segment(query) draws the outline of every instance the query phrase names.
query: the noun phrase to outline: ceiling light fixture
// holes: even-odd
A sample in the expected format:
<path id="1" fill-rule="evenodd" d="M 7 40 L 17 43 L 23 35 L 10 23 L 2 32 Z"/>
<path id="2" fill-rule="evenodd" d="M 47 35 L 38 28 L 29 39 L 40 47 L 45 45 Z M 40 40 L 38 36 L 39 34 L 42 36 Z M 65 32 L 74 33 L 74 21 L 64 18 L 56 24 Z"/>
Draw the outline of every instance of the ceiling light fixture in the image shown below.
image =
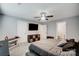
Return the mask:
<path id="1" fill-rule="evenodd" d="M 43 12 L 41 14 L 41 20 L 46 20 L 46 14 L 47 13 Z"/>

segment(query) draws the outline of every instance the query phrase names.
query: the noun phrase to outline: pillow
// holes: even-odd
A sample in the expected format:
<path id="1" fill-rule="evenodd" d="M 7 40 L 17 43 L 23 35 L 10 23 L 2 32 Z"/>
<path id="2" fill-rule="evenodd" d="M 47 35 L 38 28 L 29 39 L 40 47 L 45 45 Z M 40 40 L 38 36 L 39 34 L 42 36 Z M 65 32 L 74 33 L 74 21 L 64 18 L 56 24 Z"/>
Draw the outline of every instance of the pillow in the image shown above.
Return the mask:
<path id="1" fill-rule="evenodd" d="M 74 49 L 75 45 L 75 42 L 68 42 L 63 46 L 62 50 L 64 51 L 68 51 Z"/>
<path id="2" fill-rule="evenodd" d="M 66 39 L 67 42 L 75 42 L 75 39 L 69 39 L 71 40 Z"/>
<path id="3" fill-rule="evenodd" d="M 66 44 L 67 43 L 66 40 L 62 40 L 56 45 L 59 47 L 63 47 L 65 43 Z"/>
<path id="4" fill-rule="evenodd" d="M 61 43 L 63 44 L 59 44 L 58 47 L 62 47 L 67 43 Z"/>

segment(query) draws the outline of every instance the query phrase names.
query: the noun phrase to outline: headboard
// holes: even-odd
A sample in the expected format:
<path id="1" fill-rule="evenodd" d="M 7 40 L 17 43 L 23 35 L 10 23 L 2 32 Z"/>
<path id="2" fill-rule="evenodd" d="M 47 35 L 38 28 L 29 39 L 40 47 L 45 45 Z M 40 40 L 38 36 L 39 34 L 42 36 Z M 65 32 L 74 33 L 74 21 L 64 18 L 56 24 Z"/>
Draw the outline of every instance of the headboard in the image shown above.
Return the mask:
<path id="1" fill-rule="evenodd" d="M 28 41 L 29 43 L 34 42 L 40 40 L 40 34 L 31 34 L 33 35 L 28 35 Z"/>

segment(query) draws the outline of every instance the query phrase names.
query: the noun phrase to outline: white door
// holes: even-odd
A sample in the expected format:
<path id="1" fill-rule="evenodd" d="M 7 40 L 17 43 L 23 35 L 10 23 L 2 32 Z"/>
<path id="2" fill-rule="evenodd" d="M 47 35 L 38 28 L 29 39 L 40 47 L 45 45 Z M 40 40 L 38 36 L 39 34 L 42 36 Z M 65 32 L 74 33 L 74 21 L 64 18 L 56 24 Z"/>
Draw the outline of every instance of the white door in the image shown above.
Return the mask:
<path id="1" fill-rule="evenodd" d="M 26 22 L 21 20 L 18 20 L 17 23 L 17 35 L 21 37 L 20 38 L 18 42 L 18 43 L 27 42 L 27 35 L 28 27 Z"/>
<path id="2" fill-rule="evenodd" d="M 66 35 L 66 22 L 58 22 L 57 25 L 57 37 L 59 37 L 61 39 L 65 39 Z"/>

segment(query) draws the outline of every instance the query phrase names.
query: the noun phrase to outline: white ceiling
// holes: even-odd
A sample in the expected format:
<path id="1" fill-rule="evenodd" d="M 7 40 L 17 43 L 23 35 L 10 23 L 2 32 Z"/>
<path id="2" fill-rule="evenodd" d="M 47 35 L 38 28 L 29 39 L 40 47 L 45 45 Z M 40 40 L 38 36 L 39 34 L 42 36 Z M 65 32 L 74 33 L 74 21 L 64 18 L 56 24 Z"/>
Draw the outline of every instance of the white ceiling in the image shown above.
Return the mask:
<path id="1" fill-rule="evenodd" d="M 56 20 L 68 17 L 77 16 L 79 15 L 79 4 L 75 3 L 11 3 L 13 4 L 9 3 L 4 3 L 6 4 L 1 4 L 1 9 L 4 14 L 14 16 L 21 18 L 23 18 L 27 20 L 31 20 L 38 21 L 38 19 L 33 18 L 36 16 L 40 16 L 40 12 L 44 11 L 47 12 L 48 15 L 54 15 L 54 17 L 49 19 L 50 20 Z"/>

